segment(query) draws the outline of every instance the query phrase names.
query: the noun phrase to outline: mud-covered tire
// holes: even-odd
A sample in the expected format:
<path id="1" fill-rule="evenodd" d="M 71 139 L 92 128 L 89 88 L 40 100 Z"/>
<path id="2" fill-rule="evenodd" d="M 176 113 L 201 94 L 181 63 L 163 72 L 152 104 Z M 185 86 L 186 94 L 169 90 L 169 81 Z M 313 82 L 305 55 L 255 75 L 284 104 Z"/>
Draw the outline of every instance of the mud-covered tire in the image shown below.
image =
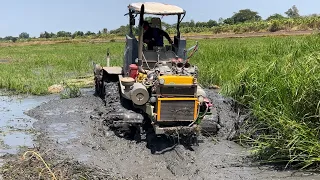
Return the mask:
<path id="1" fill-rule="evenodd" d="M 94 80 L 95 86 L 95 90 L 94 88 L 95 92 L 94 94 L 97 96 L 99 96 L 99 92 L 100 93 L 98 81 L 96 79 Z"/>
<path id="2" fill-rule="evenodd" d="M 220 128 L 219 121 L 219 116 L 216 110 L 217 109 L 213 109 L 212 115 L 207 116 L 202 120 L 200 124 L 201 134 L 205 136 L 209 136 L 216 135 L 218 132 Z"/>
<path id="3" fill-rule="evenodd" d="M 119 81 L 111 81 L 109 82 L 105 81 L 104 84 L 105 85 L 104 92 L 105 92 L 104 99 L 105 106 L 109 106 L 109 110 L 106 114 L 106 118 L 109 122 L 109 126 L 116 134 L 118 136 L 126 139 L 135 140 L 138 142 L 141 142 L 141 136 L 140 127 L 142 124 L 138 122 L 134 122 L 131 120 L 137 118 L 131 114 L 129 113 L 136 113 L 131 109 L 130 102 L 132 105 L 132 101 L 128 100 L 121 96 L 120 83 Z M 120 115 L 122 114 L 126 114 L 126 117 L 130 117 L 133 119 L 131 119 L 127 122 L 123 119 L 120 118 L 124 117 Z M 121 123 L 116 123 L 121 119 Z M 117 119 L 114 122 L 113 119 Z"/>
<path id="4" fill-rule="evenodd" d="M 105 92 L 105 82 L 101 81 L 95 80 L 95 95 L 101 98 L 104 98 Z"/>

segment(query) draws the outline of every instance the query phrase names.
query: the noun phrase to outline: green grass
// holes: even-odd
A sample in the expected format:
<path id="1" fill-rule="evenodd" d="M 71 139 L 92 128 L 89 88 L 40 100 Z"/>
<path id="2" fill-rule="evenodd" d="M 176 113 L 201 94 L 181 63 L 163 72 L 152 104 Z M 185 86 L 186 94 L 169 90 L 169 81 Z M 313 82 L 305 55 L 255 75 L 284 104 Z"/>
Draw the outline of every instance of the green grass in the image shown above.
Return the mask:
<path id="1" fill-rule="evenodd" d="M 204 85 L 218 85 L 222 87 L 222 93 L 232 97 L 251 108 L 255 118 L 245 124 L 246 131 L 241 137 L 241 141 L 252 145 L 254 154 L 261 160 L 265 162 L 281 162 L 300 165 L 299 167 L 314 165 L 320 162 L 320 144 L 319 140 L 320 110 L 320 35 L 311 35 L 309 36 L 301 36 L 230 39 L 199 40 L 200 49 L 191 60 L 200 68 L 200 82 Z M 91 59 L 104 65 L 106 49 L 111 48 L 111 65 L 120 65 L 123 57 L 124 43 L 102 43 L 98 44 L 82 43 L 73 44 L 68 43 L 64 44 L 2 47 L 0 51 L 0 59 L 8 59 L 12 62 L 0 64 L 0 87 L 13 89 L 19 92 L 26 92 L 36 94 L 46 94 L 48 86 L 55 84 L 67 79 L 88 74 L 92 75 Z M 196 41 L 188 41 L 188 47 L 194 45 Z"/>
<path id="2" fill-rule="evenodd" d="M 199 66 L 201 70 L 201 82 L 205 84 L 217 84 L 223 87 L 222 92 L 232 97 L 251 108 L 256 119 L 248 122 L 245 126 L 249 131 L 241 135 L 241 140 L 253 146 L 255 155 L 264 162 L 277 162 L 286 163 L 300 167 L 314 165 L 320 162 L 320 141 L 319 143 L 320 118 L 320 36 L 315 36 L 264 38 L 217 40 L 204 42 L 200 42 L 202 48 L 194 60 Z"/>
<path id="3" fill-rule="evenodd" d="M 0 64 L 0 88 L 5 88 L 16 91 L 19 93 L 47 94 L 47 88 L 52 85 L 61 83 L 61 81 L 80 76 L 89 75 L 93 74 L 92 60 L 99 63 L 103 63 L 105 61 L 106 49 L 109 48 L 113 53 L 117 52 L 116 54 L 112 54 L 111 58 L 114 60 L 118 60 L 122 58 L 121 53 L 122 47 L 122 43 L 90 44 L 79 44 L 65 44 L 43 45 L 18 46 L 8 47 L 1 47 L 0 52 L 0 59 L 9 59 L 11 63 L 4 63 Z M 111 64 L 116 63 L 113 60 Z"/>

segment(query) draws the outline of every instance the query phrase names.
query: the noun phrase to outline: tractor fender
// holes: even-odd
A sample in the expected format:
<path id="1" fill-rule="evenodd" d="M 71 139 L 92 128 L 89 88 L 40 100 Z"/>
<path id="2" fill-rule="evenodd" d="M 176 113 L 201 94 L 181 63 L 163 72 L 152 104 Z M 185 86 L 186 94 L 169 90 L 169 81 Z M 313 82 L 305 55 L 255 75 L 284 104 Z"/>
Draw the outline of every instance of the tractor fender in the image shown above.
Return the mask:
<path id="1" fill-rule="evenodd" d="M 122 67 L 116 66 L 112 67 L 104 67 L 102 68 L 103 70 L 104 71 L 108 74 L 117 75 L 121 75 L 123 71 Z"/>

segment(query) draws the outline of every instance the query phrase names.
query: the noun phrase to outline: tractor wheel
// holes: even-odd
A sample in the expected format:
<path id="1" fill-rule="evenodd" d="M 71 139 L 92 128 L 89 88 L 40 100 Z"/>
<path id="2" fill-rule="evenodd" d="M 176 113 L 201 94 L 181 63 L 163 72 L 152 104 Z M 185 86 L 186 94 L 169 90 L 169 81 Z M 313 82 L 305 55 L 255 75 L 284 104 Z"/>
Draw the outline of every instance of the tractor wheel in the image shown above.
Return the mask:
<path id="1" fill-rule="evenodd" d="M 214 109 L 211 115 L 207 116 L 202 120 L 200 124 L 201 130 L 201 134 L 205 136 L 211 136 L 217 134 L 219 130 L 220 125 L 219 124 L 219 116 L 215 108 Z"/>
<path id="2" fill-rule="evenodd" d="M 95 80 L 95 95 L 101 97 L 102 99 L 105 93 L 105 83 L 103 81 L 96 79 Z"/>

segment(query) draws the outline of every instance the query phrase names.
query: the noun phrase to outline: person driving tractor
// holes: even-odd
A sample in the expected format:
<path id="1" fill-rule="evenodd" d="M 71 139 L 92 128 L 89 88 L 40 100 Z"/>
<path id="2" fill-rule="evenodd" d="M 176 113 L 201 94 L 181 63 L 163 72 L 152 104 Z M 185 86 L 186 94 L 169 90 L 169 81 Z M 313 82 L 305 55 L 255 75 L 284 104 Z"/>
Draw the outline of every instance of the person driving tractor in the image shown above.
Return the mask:
<path id="1" fill-rule="evenodd" d="M 153 47 L 156 46 L 163 46 L 164 44 L 163 40 L 163 36 L 165 36 L 167 40 L 168 40 L 170 44 L 173 44 L 173 42 L 167 32 L 163 31 L 162 29 L 158 28 L 151 27 L 148 21 L 144 21 L 143 23 L 143 27 L 145 31 L 143 37 L 143 42 L 147 44 L 148 48 L 148 50 L 153 50 Z"/>

